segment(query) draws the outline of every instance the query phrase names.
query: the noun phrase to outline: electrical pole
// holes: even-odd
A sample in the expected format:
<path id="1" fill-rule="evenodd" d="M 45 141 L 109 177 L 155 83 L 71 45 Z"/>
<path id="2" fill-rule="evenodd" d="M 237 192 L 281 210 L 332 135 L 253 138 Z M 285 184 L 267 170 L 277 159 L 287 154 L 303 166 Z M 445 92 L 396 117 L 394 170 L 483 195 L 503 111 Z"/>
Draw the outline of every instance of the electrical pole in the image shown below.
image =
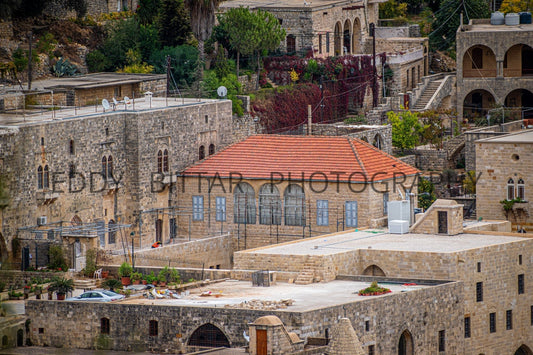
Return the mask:
<path id="1" fill-rule="evenodd" d="M 31 30 L 28 37 L 29 41 L 29 52 L 28 57 L 29 55 L 28 62 L 28 90 L 31 90 L 32 74 L 32 40 L 33 34 Z"/>
<path id="2" fill-rule="evenodd" d="M 167 55 L 167 59 L 166 78 L 167 82 L 166 89 L 166 97 L 168 97 L 170 92 L 170 75 L 171 59 L 170 55 Z"/>
<path id="3" fill-rule="evenodd" d="M 375 39 L 375 24 L 370 22 L 369 26 L 370 34 L 372 37 L 372 45 L 373 67 L 373 80 L 372 84 L 373 102 L 373 107 L 376 107 L 378 103 L 377 91 L 377 77 L 376 60 Z"/>

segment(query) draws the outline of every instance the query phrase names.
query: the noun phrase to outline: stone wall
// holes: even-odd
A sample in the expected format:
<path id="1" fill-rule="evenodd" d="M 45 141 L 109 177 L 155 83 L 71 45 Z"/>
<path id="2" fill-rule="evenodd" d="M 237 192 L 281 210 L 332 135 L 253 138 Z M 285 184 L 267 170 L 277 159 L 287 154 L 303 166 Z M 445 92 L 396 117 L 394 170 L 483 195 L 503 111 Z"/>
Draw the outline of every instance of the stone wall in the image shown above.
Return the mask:
<path id="1" fill-rule="evenodd" d="M 5 349 L 14 348 L 20 346 L 25 346 L 27 338 L 25 326 L 26 318 L 27 317 L 19 315 L 17 316 L 0 316 L 0 349 Z"/>
<path id="2" fill-rule="evenodd" d="M 193 241 L 167 245 L 158 248 L 139 251 L 135 251 L 135 266 L 140 267 L 144 266 L 161 267 L 167 266 L 194 267 L 198 268 L 203 266 L 207 269 L 230 269 L 232 265 L 233 251 L 232 237 L 228 234 L 223 236 L 207 238 Z M 109 264 L 121 264 L 124 260 L 124 255 L 115 255 L 105 262 Z"/>
<path id="3" fill-rule="evenodd" d="M 6 242 L 7 249 L 11 252 L 11 240 L 17 233 L 17 229 L 24 226 L 36 226 L 37 217 L 46 216 L 48 223 L 63 221 L 69 223 L 76 215 L 83 222 L 109 221 L 113 220 L 117 223 L 132 224 L 132 228 L 116 234 L 115 242 L 111 243 L 107 234 L 100 234 L 100 246 L 110 250 L 122 248 L 121 242 L 134 230 L 137 247 L 151 245 L 155 240 L 155 225 L 158 218 L 162 220 L 162 240 L 167 244 L 170 240 L 170 214 L 148 212 L 140 216 L 139 211 L 173 206 L 177 203 L 174 189 L 167 184 L 157 183 L 158 162 L 157 157 L 158 151 L 166 149 L 169 153 L 169 171 L 167 175 L 173 174 L 198 160 L 199 146 L 206 148 L 212 143 L 217 151 L 233 142 L 231 118 L 231 100 L 217 100 L 187 105 L 140 111 L 110 112 L 19 126 L 18 131 L 1 132 L 0 143 L 2 154 L 1 173 L 6 174 L 12 198 L 11 204 L 2 212 L 2 234 Z M 37 168 L 49 166 L 49 189 L 37 190 Z M 102 174 L 102 157 L 112 157 L 114 182 L 111 178 L 104 181 Z"/>
<path id="4" fill-rule="evenodd" d="M 400 154 L 410 156 L 415 156 L 416 167 L 421 170 L 442 170 L 442 168 L 448 166 L 448 161 L 447 152 L 444 150 L 422 149 L 407 149 L 403 151 L 394 150 L 394 154 Z"/>
<path id="5" fill-rule="evenodd" d="M 56 272 L 52 272 L 24 271 L 26 272 L 15 270 L 0 270 L 0 282 L 4 282 L 6 284 L 5 288 L 6 290 L 13 286 L 17 286 L 20 288 L 25 285 L 31 283 L 32 278 L 40 279 L 44 281 L 46 279 L 50 279 L 56 276 L 61 277 L 65 277 L 68 273 Z"/>
<path id="6" fill-rule="evenodd" d="M 462 303 L 462 283 L 448 283 L 411 292 L 390 294 L 382 297 L 372 297 L 351 303 L 302 312 L 294 312 L 290 310 L 269 311 L 188 306 L 148 305 L 128 304 L 117 302 L 105 304 L 58 301 L 27 301 L 26 312 L 31 321 L 30 336 L 33 344 L 39 346 L 67 346 L 77 348 L 100 348 L 118 350 L 147 351 L 182 351 L 195 330 L 206 323 L 216 326 L 224 333 L 232 347 L 246 345 L 242 333 L 248 330 L 248 324 L 262 316 L 275 315 L 284 323 L 287 331 L 294 332 L 303 340 L 309 337 L 319 337 L 338 323 L 339 315 L 349 318 L 356 333 L 365 347 L 374 344 L 378 353 L 389 354 L 396 352 L 399 337 L 406 329 L 412 336 L 417 354 L 423 354 L 430 349 L 437 349 L 439 331 L 446 330 L 446 351 L 455 354 L 464 352 L 463 311 L 456 305 Z M 109 318 L 110 334 L 100 334 L 100 318 Z M 149 320 L 158 320 L 159 336 L 149 336 Z M 369 321 L 369 329 L 365 330 L 365 321 Z"/>

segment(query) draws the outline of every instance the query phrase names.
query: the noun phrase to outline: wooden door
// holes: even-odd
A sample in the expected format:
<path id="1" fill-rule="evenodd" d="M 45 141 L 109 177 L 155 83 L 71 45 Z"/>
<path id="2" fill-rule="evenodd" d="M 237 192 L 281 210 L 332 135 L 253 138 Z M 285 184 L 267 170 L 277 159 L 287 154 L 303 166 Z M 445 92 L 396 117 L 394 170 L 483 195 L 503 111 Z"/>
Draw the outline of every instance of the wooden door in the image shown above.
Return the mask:
<path id="1" fill-rule="evenodd" d="M 256 332 L 257 351 L 257 355 L 267 355 L 267 331 L 265 330 L 261 330 L 257 329 Z"/>

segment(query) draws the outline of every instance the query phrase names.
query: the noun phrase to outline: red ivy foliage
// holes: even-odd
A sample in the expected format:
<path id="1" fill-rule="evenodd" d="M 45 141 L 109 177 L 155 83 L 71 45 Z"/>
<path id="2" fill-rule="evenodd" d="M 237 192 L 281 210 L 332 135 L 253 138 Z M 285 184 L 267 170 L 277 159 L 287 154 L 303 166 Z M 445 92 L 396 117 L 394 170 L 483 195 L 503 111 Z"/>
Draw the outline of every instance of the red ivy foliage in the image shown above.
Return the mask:
<path id="1" fill-rule="evenodd" d="M 349 107 L 361 107 L 363 103 L 367 89 L 372 86 L 374 71 L 371 56 L 365 55 L 321 58 L 314 58 L 318 65 L 312 69 L 309 65 L 310 59 L 293 56 L 275 57 L 264 58 L 264 68 L 269 78 L 278 85 L 287 85 L 291 83 L 290 73 L 293 69 L 299 76 L 298 83 L 285 89 L 278 89 L 272 97 L 260 103 L 256 103 L 253 108 L 256 114 L 260 116 L 263 126 L 268 133 L 274 133 L 292 130 L 298 126 L 307 122 L 307 106 L 311 104 L 313 111 L 313 123 L 336 121 L 347 113 Z M 385 60 L 385 53 L 379 55 L 383 64 Z M 322 78 L 323 92 L 317 84 Z M 379 88 L 375 86 L 373 94 L 377 95 Z"/>

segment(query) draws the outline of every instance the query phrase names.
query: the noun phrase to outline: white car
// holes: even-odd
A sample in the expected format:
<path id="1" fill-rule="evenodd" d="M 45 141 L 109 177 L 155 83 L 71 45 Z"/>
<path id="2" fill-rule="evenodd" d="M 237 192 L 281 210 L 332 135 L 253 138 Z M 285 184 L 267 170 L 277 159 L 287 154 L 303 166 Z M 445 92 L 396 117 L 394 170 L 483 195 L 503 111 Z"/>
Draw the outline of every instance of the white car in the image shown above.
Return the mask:
<path id="1" fill-rule="evenodd" d="M 66 301 L 79 301 L 100 302 L 108 302 L 122 299 L 126 296 L 111 291 L 105 290 L 90 290 L 92 291 L 87 291 L 80 295 L 75 297 L 67 298 Z"/>

